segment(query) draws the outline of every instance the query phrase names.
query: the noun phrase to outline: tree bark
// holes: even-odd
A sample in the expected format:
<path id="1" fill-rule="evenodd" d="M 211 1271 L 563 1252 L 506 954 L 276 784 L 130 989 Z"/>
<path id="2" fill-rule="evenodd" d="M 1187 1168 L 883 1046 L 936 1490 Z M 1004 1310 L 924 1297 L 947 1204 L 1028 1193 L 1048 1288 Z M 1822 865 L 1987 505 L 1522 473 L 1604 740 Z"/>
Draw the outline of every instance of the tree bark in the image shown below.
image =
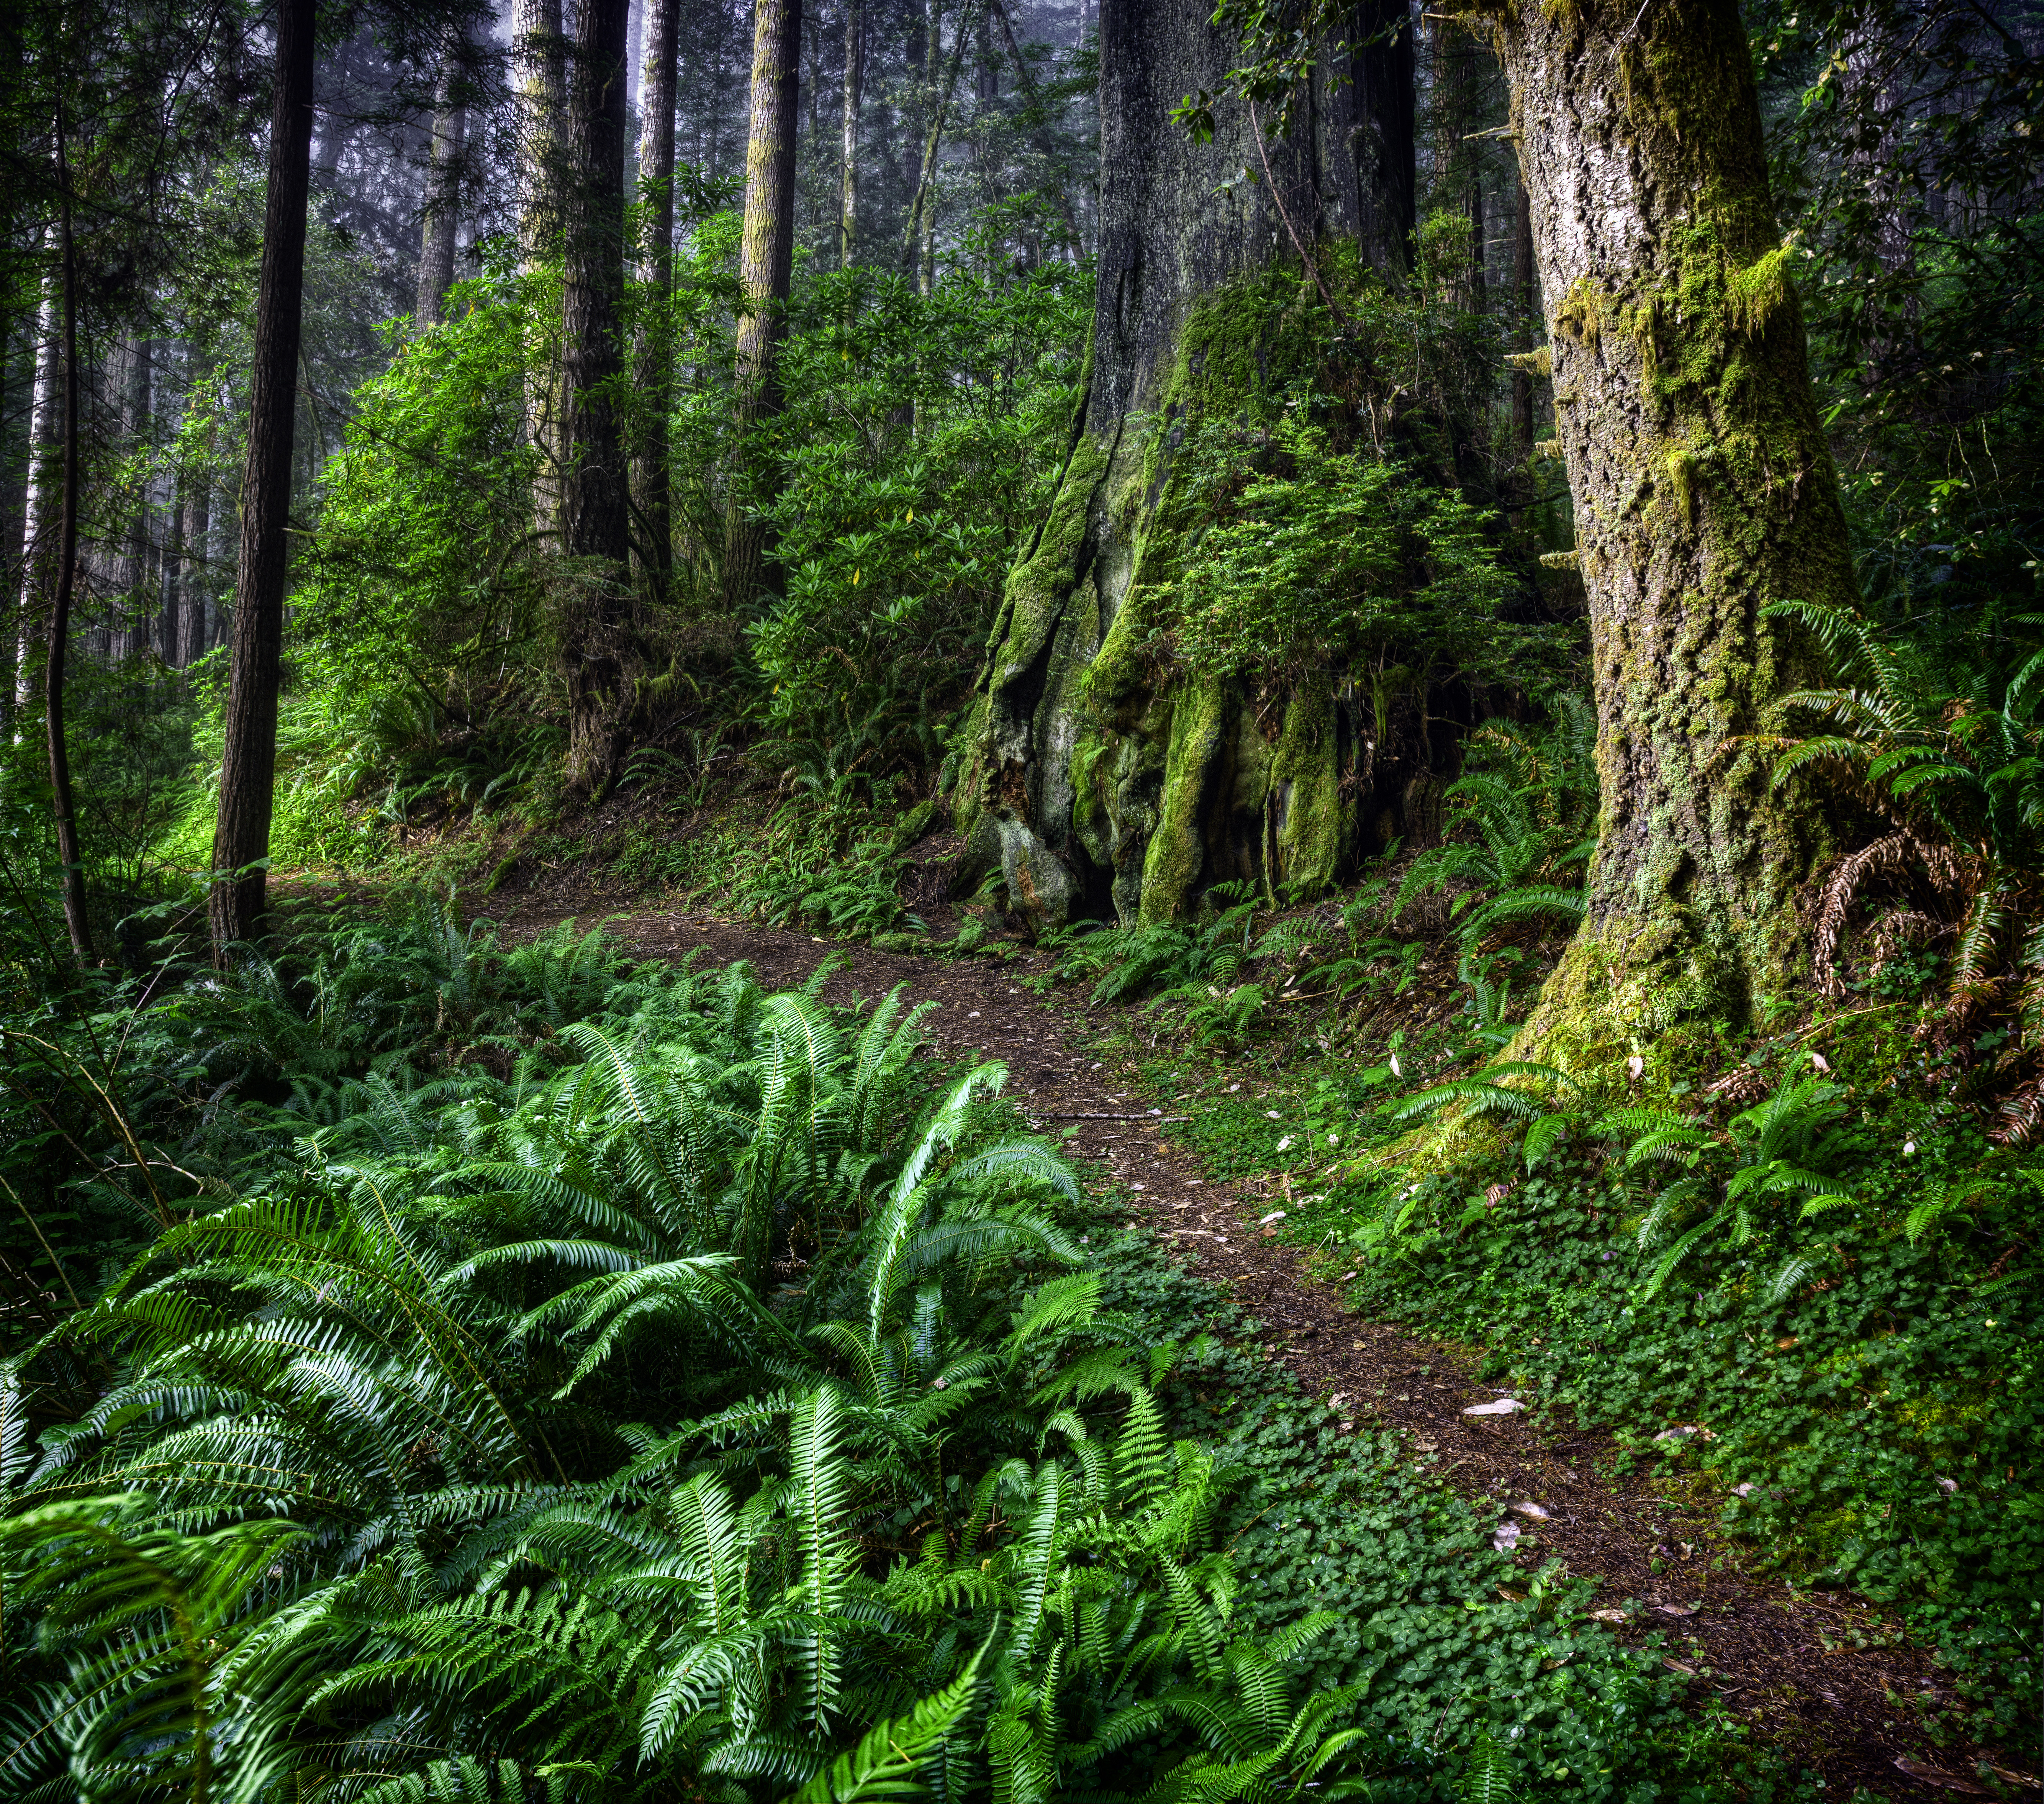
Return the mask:
<path id="1" fill-rule="evenodd" d="M 672 577 L 672 540 L 669 426 L 673 348 L 669 310 L 673 272 L 674 124 L 679 0 L 646 0 L 640 98 L 642 122 L 639 166 L 646 211 L 641 274 L 650 290 L 635 348 L 635 380 L 643 419 L 632 472 L 632 487 L 647 588 L 655 603 L 667 601 Z"/>
<path id="2" fill-rule="evenodd" d="M 1615 1056 L 1626 1040 L 1703 1016 L 1734 1019 L 1795 987 L 1805 936 L 1796 901 L 1829 846 L 1821 806 L 1804 790 L 1773 789 L 1765 755 L 1746 742 L 1773 702 L 1819 674 L 1804 635 L 1759 614 L 1774 598 L 1850 603 L 1856 590 L 1839 489 L 1811 387 L 1803 321 L 1769 195 L 1761 120 L 1747 44 L 1735 0 L 1649 0 L 1646 6 L 1577 2 L 1498 14 L 1493 28 L 1509 80 L 1551 351 L 1557 428 L 1574 495 L 1580 567 L 1589 600 L 1601 792 L 1600 835 L 1582 925 L 1519 1043 L 1567 1060 Z"/>
<path id="3" fill-rule="evenodd" d="M 1170 115 L 1182 95 L 1223 90 L 1239 46 L 1211 22 L 1206 0 L 1106 0 L 1100 13 L 1101 169 L 1096 298 L 1085 383 L 1066 471 L 1035 541 L 1011 574 L 992 633 L 953 806 L 966 846 L 954 879 L 966 890 L 997 868 L 1012 905 L 1042 927 L 1110 911 L 1128 923 L 1178 915 L 1216 880 L 1331 882 L 1356 853 L 1366 810 L 1396 810 L 1412 771 L 1370 742 L 1333 671 L 1278 706 L 1229 679 L 1172 679 L 1148 660 L 1148 599 L 1169 590 L 1183 558 L 1178 450 L 1204 421 L 1226 427 L 1315 372 L 1301 348 L 1313 334 L 1282 325 L 1323 309 L 1316 285 L 1289 258 L 1294 237 L 1310 256 L 1317 239 L 1374 243 L 1390 276 L 1402 271 L 1412 186 L 1395 175 L 1412 167 L 1411 100 L 1392 105 L 1383 68 L 1410 56 L 1401 38 L 1359 49 L 1355 84 L 1316 84 L 1286 136 L 1269 142 L 1246 106 L 1217 106 L 1212 142 L 1199 144 Z"/>
<path id="4" fill-rule="evenodd" d="M 315 0 L 279 0 L 266 209 L 251 386 L 249 440 L 240 494 L 240 537 L 235 595 L 232 648 L 209 916 L 216 957 L 256 935 L 263 912 L 273 800 L 283 606 L 288 564 L 288 525 L 313 102 Z"/>
<path id="5" fill-rule="evenodd" d="M 61 190 L 60 220 L 63 348 L 63 460 L 61 514 L 55 589 L 49 617 L 44 667 L 44 721 L 63 914 L 72 954 L 82 968 L 91 964 L 92 949 L 79 837 L 69 768 L 64 715 L 67 645 L 77 552 L 80 475 L 79 406 L 76 313 L 77 287 L 67 165 L 60 130 L 58 137 L 58 171 Z"/>
<path id="6" fill-rule="evenodd" d="M 36 325 L 36 363 L 31 401 L 27 483 L 25 495 L 21 587 L 17 598 L 16 645 L 13 697 L 14 729 L 18 743 L 25 715 L 34 702 L 39 671 L 37 651 L 43 637 L 38 599 L 46 590 L 55 546 L 50 537 L 54 501 L 60 509 L 61 475 L 52 463 L 61 455 L 63 406 L 62 298 L 60 274 L 53 268 L 46 278 Z"/>
<path id="7" fill-rule="evenodd" d="M 630 553 L 628 471 L 615 388 L 623 368 L 620 335 L 624 262 L 624 186 L 627 114 L 627 0 L 580 0 L 571 93 L 570 137 L 574 183 L 564 233 L 563 387 L 570 436 L 563 533 L 568 553 L 590 562 L 578 578 L 581 597 L 571 613 L 565 651 L 571 709 L 568 766 L 571 781 L 593 798 L 606 791 L 622 748 L 626 673 L 627 567 Z"/>
<path id="8" fill-rule="evenodd" d="M 441 322 L 444 298 L 455 279 L 459 224 L 461 167 L 466 139 L 467 109 L 462 96 L 463 42 L 459 26 L 449 25 L 436 86 L 414 320 L 419 330 Z"/>
<path id="9" fill-rule="evenodd" d="M 736 423 L 740 446 L 725 544 L 724 582 L 728 605 L 741 618 L 751 614 L 763 594 L 779 593 L 782 582 L 770 529 L 759 512 L 773 500 L 771 464 L 760 442 L 766 427 L 782 410 L 778 358 L 785 333 L 792 271 L 798 60 L 801 44 L 801 0 L 757 0 L 740 279 L 743 300 L 736 356 Z"/>
<path id="10" fill-rule="evenodd" d="M 519 227 L 521 269 L 529 276 L 558 253 L 563 221 L 560 199 L 566 183 L 564 133 L 566 85 L 562 0 L 514 0 L 513 59 L 519 135 Z M 566 456 L 566 415 L 556 348 L 549 344 L 536 346 L 526 383 L 527 424 L 539 462 L 534 480 L 535 531 L 558 542 L 561 531 Z"/>
<path id="11" fill-rule="evenodd" d="M 840 269 L 851 267 L 857 242 L 859 179 L 859 121 L 866 53 L 866 20 L 864 0 L 846 0 L 844 63 L 841 121 L 841 171 L 839 213 L 838 245 Z"/>

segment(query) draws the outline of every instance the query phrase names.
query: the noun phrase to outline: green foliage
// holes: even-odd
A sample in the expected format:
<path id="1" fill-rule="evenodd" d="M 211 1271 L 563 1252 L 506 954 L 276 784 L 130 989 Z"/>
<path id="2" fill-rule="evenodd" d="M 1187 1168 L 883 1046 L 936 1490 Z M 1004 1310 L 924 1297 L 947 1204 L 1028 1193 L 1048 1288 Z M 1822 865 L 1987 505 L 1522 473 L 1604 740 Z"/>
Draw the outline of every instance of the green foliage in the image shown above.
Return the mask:
<path id="1" fill-rule="evenodd" d="M 1418 898 L 1446 891 L 1453 896 L 1447 914 L 1466 952 L 1517 921 L 1548 917 L 1579 920 L 1585 899 L 1567 879 L 1593 854 L 1596 788 L 1592 756 L 1595 725 L 1578 699 L 1562 696 L 1554 725 L 1538 732 L 1507 721 L 1488 721 L 1470 737 L 1467 772 L 1443 792 L 1451 810 L 1443 844 L 1417 855 L 1408 867 L 1389 912 L 1394 920 Z"/>
<path id="2" fill-rule="evenodd" d="M 786 592 L 747 632 L 759 679 L 762 724 L 774 736 L 831 746 L 868 782 L 898 764 L 934 767 L 932 728 L 968 682 L 1011 563 L 1047 510 L 1066 448 L 1093 288 L 1088 268 L 1055 261 L 1024 271 L 1004 252 L 1014 209 L 995 207 L 966 236 L 931 294 L 870 268 L 813 278 L 793 308 L 795 329 L 783 362 L 790 398 L 771 431 L 782 494 L 770 511 L 789 574 Z M 726 429 L 720 418 L 701 417 L 690 428 L 705 447 Z"/>
<path id="3" fill-rule="evenodd" d="M 1217 883 L 1206 894 L 1207 919 L 1197 924 L 1155 923 L 1126 929 L 1085 925 L 1049 936 L 1044 942 L 1058 952 L 1058 976 L 1068 981 L 1097 978 L 1090 994 L 1095 1003 L 1131 1001 L 1154 990 L 1149 1008 L 1178 1007 L 1198 1044 L 1241 1044 L 1259 1019 L 1268 999 L 1267 986 L 1251 979 L 1252 969 L 1285 964 L 1296 944 L 1294 932 L 1281 921 L 1258 936 L 1255 921 L 1266 905 L 1247 883 Z"/>
<path id="4" fill-rule="evenodd" d="M 766 996 L 747 973 L 636 972 L 586 935 L 504 951 L 428 896 L 387 921 L 355 922 L 218 979 L 109 1001 L 98 1030 L 206 1085 L 267 1092 L 192 1121 L 177 1095 L 129 1081 L 71 1139 L 117 1149 L 76 1175 L 86 1187 L 129 1184 L 158 1229 L 96 1283 L 74 1234 L 60 1248 L 87 1293 L 0 1371 L 0 1571 L 11 1688 L 0 1737 L 10 1785 L 241 1798 L 319 1783 L 396 1801 L 712 1791 L 730 1798 L 1116 1796 L 1443 1799 L 1487 1733 L 1527 1794 L 1616 1798 L 1650 1773 L 1702 1772 L 1666 1675 L 1585 1619 L 1581 1588 L 1543 1581 L 1501 1604 L 1487 1525 L 1415 1472 L 1400 1448 L 1347 1436 L 1264 1365 L 1257 1328 L 1086 1206 L 1069 1171 L 996 1102 L 997 1065 L 935 1076 L 915 1058 L 920 1014 L 892 998 L 865 1016 L 822 1008 L 816 990 Z M 41 1075 L 115 1085 L 90 1033 L 57 1025 Z"/>
<path id="5" fill-rule="evenodd" d="M 1246 433 L 1236 422 L 1207 421 L 1184 449 L 1189 503 L 1208 519 L 1168 602 L 1180 654 L 1190 670 L 1207 675 L 1254 675 L 1288 684 L 1328 664 L 1358 664 L 1392 648 L 1466 672 L 1519 669 L 1523 680 L 1551 649 L 1552 634 L 1507 624 L 1498 611 L 1512 585 L 1499 564 L 1488 517 L 1450 492 L 1420 479 L 1408 464 L 1361 449 L 1335 452 L 1325 427 L 1301 417 L 1295 403 L 1270 433 Z"/>
<path id="6" fill-rule="evenodd" d="M 1391 1079 L 1332 1067 L 1351 1122 L 1342 1137 L 1358 1160 L 1294 1186 L 1287 1233 L 1343 1256 L 1358 1307 L 1487 1348 L 1481 1374 L 1531 1402 L 1569 1406 L 1578 1421 L 1611 1426 L 1629 1454 L 1701 1475 L 1671 1494 L 1693 1518 L 1717 1517 L 1800 1582 L 1846 1584 L 1896 1606 L 1936 1642 L 1961 1677 L 1975 1736 L 2020 1736 L 2035 1670 L 2027 1600 L 2040 1547 L 2034 1507 L 2040 1429 L 2030 1344 L 2038 1338 L 2037 1179 L 2019 1153 L 1993 1151 L 1951 1102 L 1959 1056 L 1927 1056 L 1881 1015 L 1847 1014 L 1829 1027 L 1831 1070 L 1815 1069 L 1793 1036 L 1754 1049 L 1708 1091 L 1642 1067 L 1574 1077 L 1528 1064 L 1495 1064 L 1446 1082 L 1412 1084 L 1374 1133 L 1355 1116 Z M 1423 1114 L 1446 1108 L 1471 1125 L 1459 1167 L 1424 1176 L 1383 1158 Z M 1280 1090 L 1240 1106 L 1245 1117 L 1275 1108 L 1288 1125 L 1302 1107 Z M 1243 1169 L 1271 1168 L 1270 1139 Z"/>
<path id="7" fill-rule="evenodd" d="M 1946 949 L 1945 1030 L 1973 1029 L 1982 1052 L 2010 1042 L 1992 1061 L 1984 1087 L 2002 1092 L 2000 1137 L 2020 1142 L 2033 1133 L 2044 1105 L 2044 723 L 2037 717 L 2044 651 L 2032 649 L 2034 616 L 2008 623 L 2031 631 L 2005 648 L 1984 637 L 1926 643 L 1882 633 L 1858 614 L 1785 601 L 1769 611 L 1812 628 L 1824 642 L 1837 679 L 1833 687 L 1790 694 L 1779 706 L 1782 721 L 1813 721 L 1817 731 L 1773 737 L 1777 783 L 1811 767 L 1848 785 L 1878 826 L 1829 874 L 1818 914 L 1813 975 L 1821 991 L 1835 998 L 1846 988 L 1840 956 L 1854 911 L 1886 903 L 1872 936 L 1874 975 L 1888 964 L 1898 938 Z"/>

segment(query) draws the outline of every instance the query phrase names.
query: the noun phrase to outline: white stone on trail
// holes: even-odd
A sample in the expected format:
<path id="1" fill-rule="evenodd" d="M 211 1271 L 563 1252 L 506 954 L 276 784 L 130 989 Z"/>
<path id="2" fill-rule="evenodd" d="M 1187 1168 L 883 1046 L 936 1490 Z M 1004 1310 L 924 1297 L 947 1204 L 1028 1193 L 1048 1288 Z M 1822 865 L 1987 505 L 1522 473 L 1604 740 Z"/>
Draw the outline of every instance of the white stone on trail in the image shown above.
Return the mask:
<path id="1" fill-rule="evenodd" d="M 1508 1520 L 1499 1525 L 1494 1532 L 1492 1539 L 1493 1548 L 1500 1551 L 1509 1551 L 1516 1546 L 1520 1533 L 1520 1525 L 1516 1523 Z"/>
<path id="2" fill-rule="evenodd" d="M 1466 1406 L 1461 1413 L 1467 1416 L 1504 1416 L 1525 1409 L 1527 1406 L 1516 1398 L 1505 1397 L 1489 1403 Z"/>
<path id="3" fill-rule="evenodd" d="M 1549 1513 L 1542 1506 L 1532 1502 L 1521 1502 L 1511 1506 L 1513 1512 L 1534 1521 L 1543 1521 L 1549 1519 Z"/>

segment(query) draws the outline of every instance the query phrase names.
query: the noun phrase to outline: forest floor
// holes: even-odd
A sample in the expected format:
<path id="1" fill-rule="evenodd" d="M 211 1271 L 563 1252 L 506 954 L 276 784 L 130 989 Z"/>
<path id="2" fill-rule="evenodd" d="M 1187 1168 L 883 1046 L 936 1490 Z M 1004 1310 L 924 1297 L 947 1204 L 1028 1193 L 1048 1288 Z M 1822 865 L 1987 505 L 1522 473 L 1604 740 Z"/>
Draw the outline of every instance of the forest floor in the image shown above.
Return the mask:
<path id="1" fill-rule="evenodd" d="M 1262 1222 L 1274 1205 L 1255 1183 L 1212 1180 L 1170 1132 L 1179 1121 L 1144 1092 L 1125 1010 L 1035 993 L 1019 980 L 1049 970 L 1050 956 L 1009 941 L 982 956 L 955 960 L 889 952 L 691 908 L 652 906 L 568 872 L 487 911 L 516 939 L 570 919 L 606 928 L 628 949 L 653 960 L 747 960 L 770 989 L 799 986 L 826 956 L 840 961 L 825 998 L 872 1000 L 903 984 L 912 1000 L 936 1003 L 924 1025 L 931 1046 L 946 1061 L 998 1058 L 1010 1071 L 1008 1094 L 1039 1129 L 1055 1140 L 1193 1275 L 1224 1289 L 1264 1325 L 1270 1356 L 1289 1367 L 1304 1395 L 1323 1398 L 1345 1431 L 1403 1436 L 1416 1465 L 1519 1529 L 1513 1556 L 1530 1577 L 1551 1560 L 1598 1584 L 1596 1607 L 1629 1643 L 1662 1633 L 1665 1662 L 1793 1761 L 1814 1769 L 1834 1798 L 1923 1798 L 1929 1790 L 1992 1795 L 1983 1767 L 2008 1785 L 2034 1789 L 2027 1759 L 1930 1737 L 1920 1722 L 1955 1702 L 1950 1678 L 1877 1606 L 1843 1591 L 1801 1589 L 1758 1570 L 1752 1550 L 1723 1536 L 1716 1519 L 1723 1499 L 1701 1479 L 1620 1471 L 1612 1436 L 1581 1427 L 1522 1388 L 1525 1412 L 1474 1417 L 1466 1411 L 1506 1394 L 1470 1381 L 1473 1352 L 1358 1316 Z M 939 848 L 924 847 L 908 900 L 940 935 L 952 925 L 943 895 Z"/>

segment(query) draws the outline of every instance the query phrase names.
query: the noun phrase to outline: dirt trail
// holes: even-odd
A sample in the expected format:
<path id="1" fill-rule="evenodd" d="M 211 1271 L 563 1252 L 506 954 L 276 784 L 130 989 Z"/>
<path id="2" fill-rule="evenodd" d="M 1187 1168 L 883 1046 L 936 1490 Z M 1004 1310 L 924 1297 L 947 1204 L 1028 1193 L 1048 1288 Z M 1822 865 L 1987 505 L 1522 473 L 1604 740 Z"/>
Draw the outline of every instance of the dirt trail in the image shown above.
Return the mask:
<path id="1" fill-rule="evenodd" d="M 1634 1643 L 1662 1631 L 1666 1661 L 1823 1775 L 1832 1798 L 1922 1798 L 1937 1791 L 1987 1794 L 1975 1763 L 1990 1759 L 2006 1779 L 2032 1787 L 2001 1759 L 1962 1741 L 1935 1746 L 1921 1722 L 1954 1702 L 1949 1679 L 1872 1606 L 1845 1591 L 1797 1592 L 1750 1570 L 1746 1556 L 1716 1532 L 1715 1503 L 1696 1509 L 1639 1476 L 1613 1477 L 1610 1437 L 1514 1414 L 1472 1417 L 1462 1411 L 1500 1394 L 1470 1380 L 1454 1352 L 1353 1314 L 1256 1220 L 1270 1205 L 1240 1186 L 1208 1180 L 1190 1155 L 1173 1144 L 1131 1067 L 1095 1052 L 1116 1011 L 1041 1000 L 1016 979 L 1047 967 L 1047 956 L 1024 952 L 1011 963 L 893 954 L 697 912 L 647 909 L 605 917 L 585 908 L 585 925 L 605 917 L 624 944 L 647 956 L 676 960 L 697 948 L 719 963 L 746 959 L 770 988 L 799 985 L 827 955 L 846 961 L 825 993 L 833 1002 L 874 998 L 904 983 L 913 999 L 936 1002 L 924 1029 L 943 1056 L 1001 1058 L 1010 1069 L 1009 1094 L 1047 1133 L 1076 1127 L 1068 1149 L 1097 1162 L 1133 1199 L 1128 1221 L 1150 1227 L 1191 1271 L 1230 1290 L 1268 1329 L 1271 1352 L 1358 1433 L 1389 1427 L 1408 1438 L 1416 1462 L 1520 1529 L 1514 1556 L 1529 1575 L 1552 1559 L 1598 1582 L 1597 1609 L 1625 1612 L 1619 1634 Z M 521 937 L 562 917 L 541 904 L 505 923 Z"/>

